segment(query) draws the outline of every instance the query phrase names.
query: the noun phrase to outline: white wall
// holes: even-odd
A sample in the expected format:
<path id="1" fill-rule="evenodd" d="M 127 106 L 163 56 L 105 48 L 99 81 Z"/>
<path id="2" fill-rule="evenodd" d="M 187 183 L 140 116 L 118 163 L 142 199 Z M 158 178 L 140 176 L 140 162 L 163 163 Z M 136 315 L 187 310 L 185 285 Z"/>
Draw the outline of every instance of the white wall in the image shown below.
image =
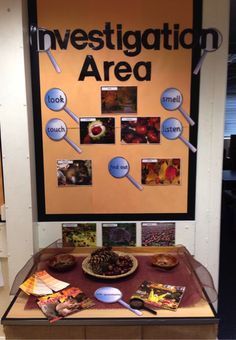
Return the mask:
<path id="1" fill-rule="evenodd" d="M 34 191 L 34 175 L 32 171 L 34 164 L 32 148 L 33 144 L 32 135 L 32 111 L 30 101 L 30 97 L 26 95 L 26 89 L 29 77 L 28 68 L 29 63 L 25 64 L 24 47 L 23 33 L 25 34 L 22 24 L 22 5 L 20 0 L 1 0 L 0 5 L 0 44 L 1 48 L 0 59 L 0 72 L 1 76 L 0 87 L 0 118 L 2 142 L 3 165 L 6 211 L 6 225 L 8 252 L 9 278 L 11 282 L 18 271 L 34 251 L 33 218 L 32 208 Z"/>
<path id="2" fill-rule="evenodd" d="M 34 170 L 32 109 L 31 105 L 28 49 L 23 49 L 23 36 L 27 31 L 22 26 L 22 9 L 20 0 L 0 0 L 0 27 L 1 31 L 0 40 L 1 47 L 0 62 L 1 73 L 0 92 L 0 121 L 2 130 L 3 164 L 6 203 L 7 233 L 7 238 L 9 258 L 9 274 L 11 283 L 16 274 L 37 247 L 37 237 L 39 241 L 39 246 L 45 246 L 61 236 L 60 223 L 43 223 L 33 224 L 36 219 L 34 211 L 36 206 L 35 195 L 35 174 Z M 218 274 L 221 185 L 221 173 L 223 142 L 224 99 L 225 101 L 228 22 L 229 0 L 204 0 L 204 10 L 203 27 L 217 27 L 224 34 L 224 43 L 218 51 L 208 55 L 203 66 L 201 78 L 198 146 L 197 163 L 196 222 L 190 221 L 177 222 L 177 242 L 186 245 L 193 254 L 209 268 L 217 286 Z"/>
<path id="3" fill-rule="evenodd" d="M 224 39 L 221 47 L 215 53 L 209 53 L 205 59 L 201 74 L 198 137 L 197 176 L 196 207 L 196 219 L 195 252 L 196 258 L 206 265 L 213 277 L 216 287 L 218 287 L 219 257 L 220 227 L 221 201 L 221 190 L 224 136 L 224 114 L 226 91 L 228 47 L 229 13 L 229 0 L 205 0 L 203 7 L 203 27 L 210 27 L 217 28 L 223 35 Z"/>

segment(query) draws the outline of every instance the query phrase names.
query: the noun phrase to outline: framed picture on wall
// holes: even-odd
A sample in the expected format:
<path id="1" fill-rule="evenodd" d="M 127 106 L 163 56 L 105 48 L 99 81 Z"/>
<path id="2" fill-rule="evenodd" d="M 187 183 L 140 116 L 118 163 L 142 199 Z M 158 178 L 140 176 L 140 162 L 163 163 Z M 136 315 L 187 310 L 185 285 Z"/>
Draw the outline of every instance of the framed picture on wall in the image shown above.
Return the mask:
<path id="1" fill-rule="evenodd" d="M 151 0 L 147 3 L 143 0 L 136 3 L 133 12 L 133 1 L 122 1 L 114 4 L 111 12 L 109 0 L 79 2 L 75 0 L 61 1 L 59 6 L 57 0 L 29 0 L 28 4 L 30 29 L 32 82 L 37 179 L 38 215 L 40 221 L 94 221 L 179 220 L 195 218 L 196 159 L 197 147 L 199 83 L 204 46 L 210 39 L 215 46 L 217 38 L 213 29 L 202 29 L 202 1 L 196 0 Z M 58 172 L 64 180 L 71 172 L 65 168 L 59 169 L 61 160 L 70 160 L 75 171 L 77 159 L 87 167 L 89 185 L 80 185 L 77 177 L 69 184 L 69 180 L 58 182 Z M 157 159 L 156 167 L 143 160 Z M 155 185 L 149 185 L 151 176 L 155 179 Z M 124 15 L 124 7 L 126 12 L 133 15 Z"/>

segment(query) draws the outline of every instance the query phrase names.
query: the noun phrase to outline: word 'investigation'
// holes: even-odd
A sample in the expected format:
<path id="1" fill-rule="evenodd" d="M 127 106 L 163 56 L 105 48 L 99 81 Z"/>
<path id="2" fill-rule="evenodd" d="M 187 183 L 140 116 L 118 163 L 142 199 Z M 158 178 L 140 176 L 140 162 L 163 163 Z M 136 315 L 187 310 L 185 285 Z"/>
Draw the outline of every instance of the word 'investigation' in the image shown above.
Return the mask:
<path id="1" fill-rule="evenodd" d="M 110 22 L 105 22 L 103 30 L 93 29 L 88 32 L 81 28 L 77 28 L 73 30 L 67 28 L 63 33 L 56 29 L 50 30 L 37 28 L 38 46 L 41 51 L 47 50 L 46 39 L 50 41 L 50 49 L 55 50 L 58 48 L 62 50 L 67 50 L 69 44 L 74 48 L 80 51 L 86 49 L 96 51 L 103 49 L 122 51 L 125 56 L 130 57 L 138 56 L 144 50 L 151 50 L 158 51 L 162 49 L 171 50 L 178 50 L 179 48 L 190 49 L 197 47 L 205 50 L 209 38 L 213 49 L 217 49 L 219 41 L 219 37 L 218 32 L 214 29 L 210 28 L 197 31 L 192 28 L 186 28 L 181 31 L 178 23 L 171 25 L 165 22 L 161 28 L 148 28 L 144 30 L 131 30 L 123 31 L 123 24 L 116 24 L 115 29 Z M 98 81 L 109 81 L 112 70 L 119 81 L 128 81 L 132 75 L 139 81 L 150 81 L 152 66 L 151 61 L 139 61 L 133 67 L 126 61 L 121 61 L 117 63 L 113 61 L 103 61 L 103 80 L 102 78 L 93 55 L 88 54 L 85 58 L 78 79 L 79 81 L 83 81 L 88 77 L 93 77 Z"/>

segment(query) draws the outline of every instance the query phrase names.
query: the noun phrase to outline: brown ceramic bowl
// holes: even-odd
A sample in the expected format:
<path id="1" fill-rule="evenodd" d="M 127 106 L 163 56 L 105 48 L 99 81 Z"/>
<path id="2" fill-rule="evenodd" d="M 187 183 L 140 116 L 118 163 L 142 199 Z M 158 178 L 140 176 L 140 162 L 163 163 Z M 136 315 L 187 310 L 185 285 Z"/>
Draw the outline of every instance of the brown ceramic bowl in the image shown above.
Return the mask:
<path id="1" fill-rule="evenodd" d="M 76 260 L 74 256 L 69 254 L 59 254 L 55 256 L 48 261 L 48 265 L 51 269 L 56 271 L 59 272 L 63 272 L 71 270 L 76 264 Z"/>
<path id="2" fill-rule="evenodd" d="M 152 260 L 152 265 L 162 269 L 164 269 L 168 270 L 173 268 L 178 265 L 178 259 L 174 256 L 170 254 L 166 254 L 162 253 L 161 254 L 157 254 L 153 255 Z"/>

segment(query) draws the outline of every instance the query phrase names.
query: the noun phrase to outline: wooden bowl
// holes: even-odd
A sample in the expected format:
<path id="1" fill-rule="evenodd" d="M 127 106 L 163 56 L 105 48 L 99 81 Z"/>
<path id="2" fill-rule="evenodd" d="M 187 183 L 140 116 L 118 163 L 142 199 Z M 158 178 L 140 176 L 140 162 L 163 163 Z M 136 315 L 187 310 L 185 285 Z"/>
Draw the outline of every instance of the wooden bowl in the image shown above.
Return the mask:
<path id="1" fill-rule="evenodd" d="M 138 262 L 136 258 L 132 255 L 117 251 L 113 251 L 116 253 L 120 256 L 123 256 L 128 255 L 132 261 L 133 263 L 132 269 L 131 267 L 130 270 L 122 274 L 118 275 L 102 275 L 94 273 L 90 265 L 89 261 L 91 257 L 90 255 L 83 260 L 82 264 L 82 268 L 85 273 L 89 275 L 97 278 L 106 279 L 117 279 L 125 277 L 130 275 L 134 272 L 135 272 L 138 266 Z"/>
<path id="2" fill-rule="evenodd" d="M 162 269 L 164 269 L 168 270 L 173 268 L 179 264 L 178 260 L 174 255 L 161 253 L 162 254 L 157 254 L 153 255 L 152 260 L 152 265 Z"/>
<path id="3" fill-rule="evenodd" d="M 73 255 L 67 254 L 60 254 L 56 255 L 48 261 L 48 266 L 53 270 L 59 272 L 63 272 L 71 270 L 76 264 L 76 259 Z"/>

